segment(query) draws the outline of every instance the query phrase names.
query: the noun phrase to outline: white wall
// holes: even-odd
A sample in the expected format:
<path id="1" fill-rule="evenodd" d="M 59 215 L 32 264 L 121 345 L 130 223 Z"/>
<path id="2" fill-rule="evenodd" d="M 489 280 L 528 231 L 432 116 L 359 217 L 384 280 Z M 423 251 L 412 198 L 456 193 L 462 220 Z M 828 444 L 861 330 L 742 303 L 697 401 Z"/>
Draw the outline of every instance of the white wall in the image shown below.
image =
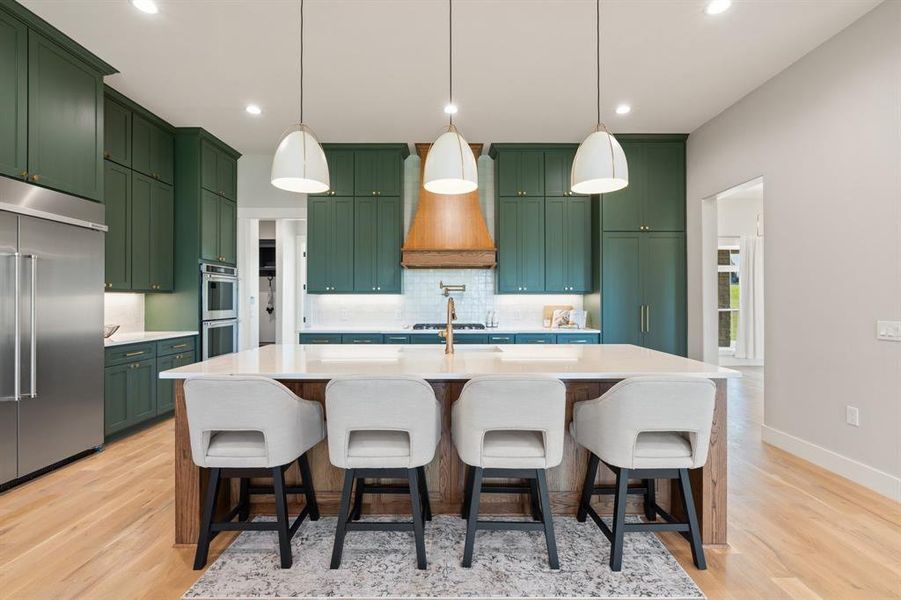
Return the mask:
<path id="1" fill-rule="evenodd" d="M 901 344 L 875 340 L 876 319 L 901 319 L 901 52 L 901 2 L 886 2 L 691 134 L 688 140 L 688 228 L 689 350 L 693 357 L 716 358 L 716 320 L 702 318 L 703 300 L 715 296 L 715 209 L 710 197 L 734 185 L 762 176 L 765 183 L 764 212 L 766 219 L 766 389 L 764 438 L 901 500 Z M 845 424 L 845 405 L 860 407 L 860 428 Z"/>

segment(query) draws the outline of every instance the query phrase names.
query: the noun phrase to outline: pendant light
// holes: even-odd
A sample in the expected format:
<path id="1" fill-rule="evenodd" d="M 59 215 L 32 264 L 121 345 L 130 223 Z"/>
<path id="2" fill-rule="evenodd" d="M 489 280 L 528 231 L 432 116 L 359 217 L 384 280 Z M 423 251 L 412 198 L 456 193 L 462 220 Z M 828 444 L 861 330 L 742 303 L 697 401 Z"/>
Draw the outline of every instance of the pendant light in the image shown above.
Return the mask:
<path id="1" fill-rule="evenodd" d="M 628 184 L 628 167 L 626 157 L 620 144 L 609 131 L 601 119 L 600 24 L 600 0 L 596 0 L 596 34 L 597 100 L 597 124 L 594 131 L 586 137 L 577 150 L 571 170 L 571 192 L 582 194 L 602 194 L 624 189 Z"/>
<path id="2" fill-rule="evenodd" d="M 329 170 L 324 152 L 316 136 L 310 128 L 303 123 L 303 97 L 304 1 L 300 0 L 300 9 L 301 48 L 300 55 L 300 121 L 290 127 L 282 134 L 273 159 L 271 174 L 271 182 L 275 187 L 288 191 L 308 194 L 326 192 L 330 186 Z"/>
<path id="3" fill-rule="evenodd" d="M 452 0 L 448 0 L 449 16 L 449 103 L 445 110 L 449 117 L 448 129 L 439 136 L 431 146 L 427 155 L 423 173 L 424 187 L 429 192 L 446 195 L 456 195 L 468 193 L 478 189 L 478 177 L 476 160 L 469 145 L 455 127 L 453 118 L 456 108 L 453 103 L 453 25 Z"/>

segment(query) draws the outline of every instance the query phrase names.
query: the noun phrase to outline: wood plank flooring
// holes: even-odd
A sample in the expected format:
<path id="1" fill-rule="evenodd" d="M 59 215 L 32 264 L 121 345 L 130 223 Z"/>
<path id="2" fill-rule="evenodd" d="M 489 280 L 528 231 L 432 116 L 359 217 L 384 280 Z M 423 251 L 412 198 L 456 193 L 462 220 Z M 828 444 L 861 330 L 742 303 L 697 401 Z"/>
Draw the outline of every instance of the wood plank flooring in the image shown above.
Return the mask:
<path id="1" fill-rule="evenodd" d="M 674 535 L 663 536 L 664 541 L 710 598 L 788 598 L 859 599 L 901 598 L 901 505 L 761 442 L 759 430 L 763 409 L 762 369 L 746 368 L 743 380 L 729 382 L 729 548 L 706 550 L 709 568 L 705 573 L 693 569 L 687 542 Z M 200 575 L 191 570 L 192 548 L 173 548 L 173 422 L 169 420 L 123 440 L 109 444 L 104 451 L 0 495 L 0 597 L 7 599 L 177 599 Z M 222 534 L 213 542 L 211 563 L 236 534 Z"/>

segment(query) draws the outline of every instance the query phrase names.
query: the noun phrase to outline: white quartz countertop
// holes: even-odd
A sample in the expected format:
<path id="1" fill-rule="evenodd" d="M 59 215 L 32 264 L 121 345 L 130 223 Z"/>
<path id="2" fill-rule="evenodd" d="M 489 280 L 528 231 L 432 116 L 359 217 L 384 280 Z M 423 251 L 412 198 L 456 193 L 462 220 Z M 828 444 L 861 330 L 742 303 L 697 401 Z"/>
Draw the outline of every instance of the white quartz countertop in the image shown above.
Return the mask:
<path id="1" fill-rule="evenodd" d="M 120 333 L 118 332 L 109 338 L 104 338 L 104 343 L 105 347 L 111 347 L 138 343 L 142 343 L 198 335 L 198 331 L 143 331 L 141 332 L 132 332 Z"/>
<path id="2" fill-rule="evenodd" d="M 192 377 L 234 375 L 256 375 L 289 380 L 324 380 L 346 375 L 398 375 L 415 376 L 430 380 L 466 380 L 478 375 L 542 373 L 562 379 L 621 379 L 634 376 L 674 374 L 699 376 L 716 379 L 741 377 L 738 371 L 632 345 L 465 345 L 457 346 L 455 354 L 446 356 L 443 346 L 405 345 L 272 345 L 222 356 L 160 373 L 161 379 L 182 379 Z"/>
<path id="3" fill-rule="evenodd" d="M 599 334 L 601 330 L 590 328 L 550 328 L 536 327 L 528 328 L 506 327 L 475 329 L 454 329 L 454 334 L 488 334 L 493 335 L 518 334 L 559 334 L 574 333 Z M 301 334 L 334 334 L 377 333 L 392 335 L 397 334 L 436 334 L 439 330 L 429 329 L 423 329 L 415 330 L 411 327 L 403 328 L 355 327 L 315 327 L 297 331 Z"/>

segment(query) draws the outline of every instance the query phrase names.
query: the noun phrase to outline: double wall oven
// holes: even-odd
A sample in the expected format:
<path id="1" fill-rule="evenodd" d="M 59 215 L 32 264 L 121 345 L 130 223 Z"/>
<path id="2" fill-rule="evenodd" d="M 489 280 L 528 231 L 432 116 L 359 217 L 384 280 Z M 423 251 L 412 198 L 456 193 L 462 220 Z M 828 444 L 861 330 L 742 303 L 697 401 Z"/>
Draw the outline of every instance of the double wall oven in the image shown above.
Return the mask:
<path id="1" fill-rule="evenodd" d="M 237 351 L 238 347 L 238 277 L 237 268 L 208 263 L 201 263 L 201 312 L 202 360 Z"/>

